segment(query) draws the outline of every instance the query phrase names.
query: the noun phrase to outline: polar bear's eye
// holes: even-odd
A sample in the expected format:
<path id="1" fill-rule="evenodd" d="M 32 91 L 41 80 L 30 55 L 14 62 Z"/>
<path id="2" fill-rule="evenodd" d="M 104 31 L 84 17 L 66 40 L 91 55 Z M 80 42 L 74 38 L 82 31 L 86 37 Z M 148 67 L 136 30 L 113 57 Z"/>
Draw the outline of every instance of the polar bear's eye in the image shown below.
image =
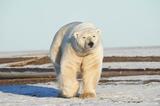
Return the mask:
<path id="1" fill-rule="evenodd" d="M 83 37 L 84 40 L 86 37 Z"/>
<path id="2" fill-rule="evenodd" d="M 95 37 L 94 35 L 93 37 Z"/>

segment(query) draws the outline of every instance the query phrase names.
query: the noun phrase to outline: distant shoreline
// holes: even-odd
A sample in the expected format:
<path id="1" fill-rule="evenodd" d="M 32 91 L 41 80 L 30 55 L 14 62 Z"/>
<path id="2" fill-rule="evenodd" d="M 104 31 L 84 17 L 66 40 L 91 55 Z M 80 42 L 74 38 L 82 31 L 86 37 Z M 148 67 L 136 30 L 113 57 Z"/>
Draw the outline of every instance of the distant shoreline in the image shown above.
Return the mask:
<path id="1" fill-rule="evenodd" d="M 108 48 L 104 48 L 104 56 L 160 56 L 160 46 L 148 46 L 144 47 L 146 46 L 142 47 L 138 46 L 139 47 L 118 47 Z M 50 50 L 33 50 L 29 51 L 14 51 L 0 52 L 0 58 L 9 57 L 28 57 L 32 56 L 31 57 L 35 55 L 37 56 L 41 56 L 48 55 L 48 51 Z"/>

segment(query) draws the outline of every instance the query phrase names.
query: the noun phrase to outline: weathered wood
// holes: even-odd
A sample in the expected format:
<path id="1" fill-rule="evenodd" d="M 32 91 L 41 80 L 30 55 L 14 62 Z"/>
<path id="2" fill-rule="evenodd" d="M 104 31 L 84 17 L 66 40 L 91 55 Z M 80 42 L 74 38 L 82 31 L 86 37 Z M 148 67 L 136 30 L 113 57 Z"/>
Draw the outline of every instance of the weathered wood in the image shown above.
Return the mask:
<path id="1" fill-rule="evenodd" d="M 17 84 L 28 84 L 39 83 L 43 83 L 52 81 L 56 81 L 56 78 L 52 77 L 47 77 L 45 78 L 22 78 L 8 79 L 1 79 L 0 81 L 0 85 Z M 156 79 L 142 80 L 111 80 L 102 78 L 101 80 L 100 78 L 99 84 L 110 84 L 123 83 L 124 85 L 124 82 L 131 84 L 137 84 L 135 85 L 140 84 L 147 84 L 153 82 L 160 82 L 160 80 Z M 79 79 L 80 82 L 82 79 Z"/>
<path id="2" fill-rule="evenodd" d="M 0 81 L 0 85 L 14 84 L 29 84 L 38 83 L 42 83 L 56 80 L 52 77 L 51 78 L 47 77 L 48 78 L 22 78 L 18 79 L 20 78 L 12 79 L 1 79 Z"/>
<path id="3" fill-rule="evenodd" d="M 42 57 L 22 57 L 6 58 L 0 58 L 0 64 L 5 63 L 13 63 L 9 65 L 12 67 L 21 67 L 27 65 L 39 65 L 44 64 L 51 63 L 51 62 L 48 56 L 44 56 Z M 103 62 L 160 62 L 160 56 L 130 56 L 132 57 L 126 56 L 105 56 L 103 60 Z"/>
<path id="4" fill-rule="evenodd" d="M 103 62 L 160 62 L 160 56 L 131 56 L 133 57 L 125 56 L 111 56 L 109 57 L 105 57 L 103 58 Z"/>
<path id="5" fill-rule="evenodd" d="M 55 76 L 54 71 L 54 69 L 52 68 L 0 68 L 0 76 L 1 80 L 3 78 L 32 78 L 30 77 L 34 78 L 32 77 L 37 78 L 47 77 L 51 77 Z"/>
<path id="6" fill-rule="evenodd" d="M 36 57 L 17 57 L 9 58 L 5 57 L 7 58 L 0 58 L 0 64 L 5 63 L 9 63 L 13 62 L 24 61 L 32 59 L 36 59 Z"/>
<path id="7" fill-rule="evenodd" d="M 113 69 L 103 68 L 102 77 L 106 77 L 117 76 L 129 76 L 133 75 L 131 76 L 136 75 L 160 75 L 160 69 L 153 69 L 149 68 L 143 69 Z"/>
<path id="8" fill-rule="evenodd" d="M 54 77 L 54 79 L 56 75 L 53 68 L 0 68 L 0 77 L 1 79 L 10 78 L 43 78 L 50 77 L 48 78 Z M 143 69 L 115 69 L 103 68 L 102 75 L 102 77 L 120 76 L 135 75 L 160 75 L 160 69 L 153 69 L 149 68 Z"/>

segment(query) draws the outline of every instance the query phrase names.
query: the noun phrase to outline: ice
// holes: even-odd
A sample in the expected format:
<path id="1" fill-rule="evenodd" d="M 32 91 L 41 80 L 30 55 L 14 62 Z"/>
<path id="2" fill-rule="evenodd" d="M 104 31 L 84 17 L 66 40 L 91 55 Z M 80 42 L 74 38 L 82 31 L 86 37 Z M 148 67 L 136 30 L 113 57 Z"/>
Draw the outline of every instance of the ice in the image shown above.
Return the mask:
<path id="1" fill-rule="evenodd" d="M 160 56 L 160 46 L 154 46 L 152 47 L 127 47 L 129 48 L 126 47 L 122 48 L 124 47 L 118 48 L 105 48 L 104 51 L 104 55 L 107 56 Z"/>
<path id="2" fill-rule="evenodd" d="M 160 106 L 160 91 L 159 93 L 160 87 L 160 82 L 152 82 L 145 84 L 130 84 L 130 81 L 125 84 L 115 84 L 114 82 L 110 83 L 105 83 L 98 85 L 97 90 L 97 98 L 93 99 L 85 99 L 85 100 L 77 98 L 78 97 L 67 99 L 58 97 L 59 90 L 58 90 L 56 82 L 49 82 L 47 83 L 30 84 L 24 85 L 10 85 L 0 86 L 0 104 L 3 106 L 11 106 L 9 105 L 16 106 L 21 106 L 19 105 L 28 106 L 136 106 Z M 156 75 L 157 76 L 134 76 L 120 77 L 116 77 L 108 78 L 108 80 L 142 80 L 140 81 L 146 80 L 150 80 L 155 79 L 159 80 L 160 76 Z"/>
<path id="3" fill-rule="evenodd" d="M 118 69 L 147 69 L 145 68 L 159 69 L 160 67 L 160 62 L 111 62 L 107 63 L 103 63 L 103 67 L 105 68 Z"/>

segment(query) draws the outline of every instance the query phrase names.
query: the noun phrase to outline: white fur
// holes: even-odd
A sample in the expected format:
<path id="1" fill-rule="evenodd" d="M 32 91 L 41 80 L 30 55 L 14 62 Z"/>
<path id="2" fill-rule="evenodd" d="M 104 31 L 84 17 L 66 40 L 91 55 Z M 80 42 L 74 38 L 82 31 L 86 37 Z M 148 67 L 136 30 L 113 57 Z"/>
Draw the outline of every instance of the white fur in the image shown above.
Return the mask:
<path id="1" fill-rule="evenodd" d="M 95 91 L 97 83 L 100 77 L 102 65 L 103 54 L 103 50 L 101 41 L 100 30 L 96 28 L 93 24 L 84 22 L 72 22 L 62 27 L 56 34 L 52 43 L 50 50 L 50 57 L 54 65 L 59 83 L 59 86 L 61 90 L 64 97 L 71 97 L 76 96 L 77 93 L 79 88 L 79 84 L 76 77 L 77 77 L 77 72 L 79 72 L 82 74 L 83 84 L 83 90 L 82 97 L 84 98 L 93 96 L 97 96 Z M 89 42 L 93 42 L 93 46 L 91 49 L 88 45 Z"/>

